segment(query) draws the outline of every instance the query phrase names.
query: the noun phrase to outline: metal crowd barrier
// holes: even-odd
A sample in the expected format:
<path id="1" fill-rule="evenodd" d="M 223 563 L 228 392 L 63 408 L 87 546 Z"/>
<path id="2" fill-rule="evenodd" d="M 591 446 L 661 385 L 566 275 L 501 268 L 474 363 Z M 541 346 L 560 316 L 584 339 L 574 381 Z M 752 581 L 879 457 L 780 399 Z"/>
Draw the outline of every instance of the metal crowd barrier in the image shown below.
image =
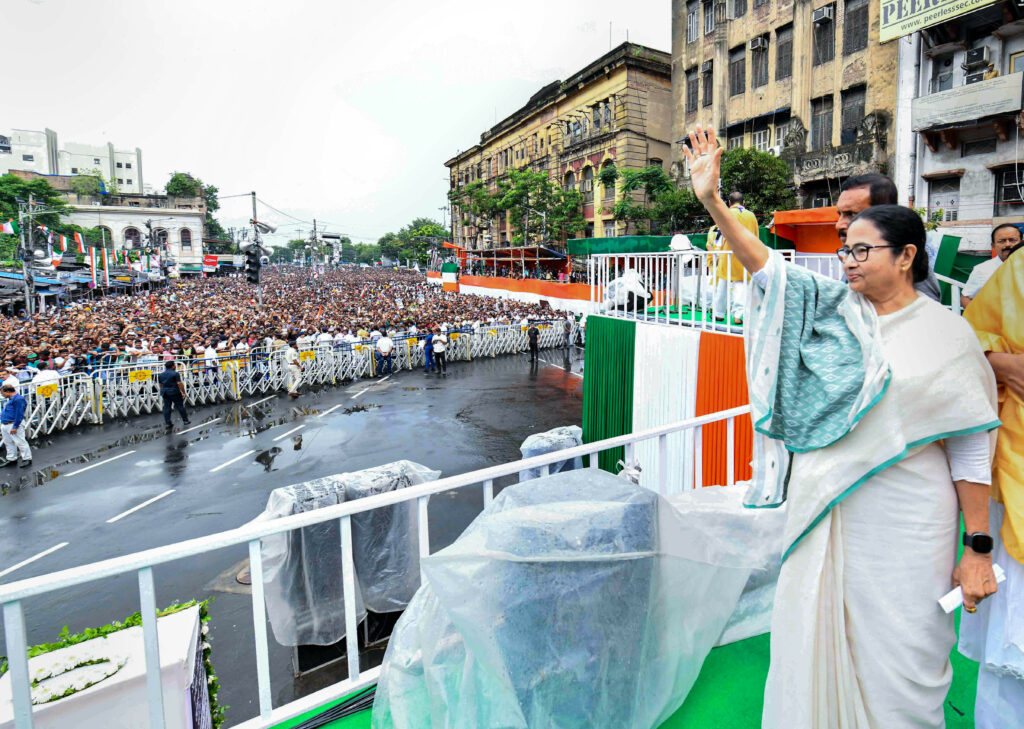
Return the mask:
<path id="1" fill-rule="evenodd" d="M 163 404 L 157 377 L 165 368 L 164 360 L 100 366 L 90 374 L 79 373 L 63 376 L 59 381 L 42 385 L 22 384 L 21 391 L 29 403 L 26 413 L 27 438 L 46 435 L 85 423 L 97 424 L 111 418 L 126 418 L 161 411 Z M 284 360 L 285 349 L 259 347 L 242 352 L 221 352 L 215 360 L 179 358 L 175 363 L 184 383 L 187 405 L 192 406 L 239 400 L 244 397 L 272 393 L 287 388 L 288 368 Z M 298 347 L 302 367 L 302 385 L 329 385 L 375 376 L 378 369 L 372 341 L 310 344 Z M 519 325 L 482 325 L 475 328 L 452 329 L 448 333 L 448 362 L 464 361 L 526 351 L 528 347 L 527 327 Z M 422 368 L 425 362 L 423 342 L 427 334 L 402 334 L 393 338 L 392 371 Z M 560 347 L 564 338 L 562 322 L 538 322 L 540 348 Z"/>

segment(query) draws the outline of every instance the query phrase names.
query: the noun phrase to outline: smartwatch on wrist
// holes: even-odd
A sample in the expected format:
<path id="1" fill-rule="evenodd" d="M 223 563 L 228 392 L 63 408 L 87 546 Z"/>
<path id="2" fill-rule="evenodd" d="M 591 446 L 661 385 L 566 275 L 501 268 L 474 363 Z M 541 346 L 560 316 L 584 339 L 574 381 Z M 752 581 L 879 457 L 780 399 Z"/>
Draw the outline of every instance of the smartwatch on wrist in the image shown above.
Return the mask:
<path id="1" fill-rule="evenodd" d="M 993 540 L 991 536 L 985 533 L 979 532 L 969 534 L 965 533 L 962 538 L 962 544 L 966 547 L 968 547 L 978 554 L 990 554 L 993 548 Z"/>

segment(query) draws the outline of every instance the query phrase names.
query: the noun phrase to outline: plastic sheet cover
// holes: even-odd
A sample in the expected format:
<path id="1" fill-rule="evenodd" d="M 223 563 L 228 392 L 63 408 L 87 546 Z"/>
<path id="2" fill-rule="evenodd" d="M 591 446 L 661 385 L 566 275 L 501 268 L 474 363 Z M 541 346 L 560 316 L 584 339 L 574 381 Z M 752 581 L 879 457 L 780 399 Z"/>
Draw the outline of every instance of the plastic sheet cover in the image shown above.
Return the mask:
<path id="1" fill-rule="evenodd" d="M 545 432 L 528 436 L 521 445 L 520 450 L 524 459 L 582 445 L 582 428 L 578 426 L 563 426 L 554 428 Z M 583 461 L 581 457 L 571 459 L 550 464 L 549 469 L 549 474 L 572 470 L 577 470 L 583 468 Z M 540 477 L 542 468 L 533 468 L 519 471 L 519 478 L 520 482 Z"/>
<path id="2" fill-rule="evenodd" d="M 262 546 L 266 606 L 276 641 L 283 645 L 331 645 L 345 637 L 344 596 L 342 581 L 340 529 L 337 519 L 263 539 Z M 389 612 L 404 609 L 420 584 L 415 502 L 408 502 L 352 516 L 353 548 L 357 582 L 357 620 L 363 620 L 367 608 L 375 612 Z M 273 519 L 309 511 L 437 479 L 441 473 L 409 461 L 400 461 L 382 466 L 333 476 L 272 490 L 266 508 L 256 521 Z"/>
<path id="3" fill-rule="evenodd" d="M 372 719 L 373 729 L 448 729 L 505 728 L 612 729 L 657 727 L 682 704 L 711 648 L 726 623 L 757 559 L 712 532 L 696 529 L 659 495 L 601 471 L 588 469 L 557 474 L 506 488 L 451 546 L 423 560 L 426 581 L 395 628 L 381 671 Z"/>
<path id="4" fill-rule="evenodd" d="M 634 269 L 625 269 L 620 277 L 610 280 L 605 289 L 605 297 L 603 303 L 605 309 L 619 308 L 629 305 L 632 298 L 647 300 L 650 296 L 639 273 Z"/>
<path id="5" fill-rule="evenodd" d="M 786 515 L 785 505 L 778 508 L 744 508 L 743 497 L 749 483 L 739 483 L 733 486 L 708 487 L 675 494 L 668 497 L 669 502 L 691 531 L 700 530 L 726 540 L 761 562 L 763 567 L 752 571 L 732 614 L 716 644 L 722 645 L 765 633 L 769 631 L 776 586 L 781 566 L 784 544 L 783 533 Z"/>

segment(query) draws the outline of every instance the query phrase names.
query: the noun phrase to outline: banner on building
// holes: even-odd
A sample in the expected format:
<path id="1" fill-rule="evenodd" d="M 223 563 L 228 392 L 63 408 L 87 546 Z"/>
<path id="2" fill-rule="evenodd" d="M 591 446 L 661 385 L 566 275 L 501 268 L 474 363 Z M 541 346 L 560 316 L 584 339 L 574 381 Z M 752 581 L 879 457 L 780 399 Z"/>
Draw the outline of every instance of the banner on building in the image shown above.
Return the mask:
<path id="1" fill-rule="evenodd" d="M 941 23 L 994 3 L 996 0 L 880 0 L 879 41 L 883 43 Z"/>

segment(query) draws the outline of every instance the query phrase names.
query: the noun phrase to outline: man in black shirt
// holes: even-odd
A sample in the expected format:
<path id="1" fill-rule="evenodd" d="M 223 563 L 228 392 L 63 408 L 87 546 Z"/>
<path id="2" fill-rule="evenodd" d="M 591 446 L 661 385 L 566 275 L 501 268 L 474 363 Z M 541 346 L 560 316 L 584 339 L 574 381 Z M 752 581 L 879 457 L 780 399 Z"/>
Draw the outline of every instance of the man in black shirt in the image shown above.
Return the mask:
<path id="1" fill-rule="evenodd" d="M 531 323 L 527 333 L 528 335 L 530 354 L 530 361 L 535 363 L 539 358 L 538 350 L 539 334 L 539 330 L 535 323 Z"/>
<path id="2" fill-rule="evenodd" d="M 163 400 L 163 414 L 168 430 L 172 427 L 171 417 L 172 413 L 172 408 L 176 408 L 186 426 L 190 422 L 184 406 L 184 386 L 180 374 L 176 372 L 174 361 L 167 361 L 165 365 L 165 371 L 158 376 Z"/>

